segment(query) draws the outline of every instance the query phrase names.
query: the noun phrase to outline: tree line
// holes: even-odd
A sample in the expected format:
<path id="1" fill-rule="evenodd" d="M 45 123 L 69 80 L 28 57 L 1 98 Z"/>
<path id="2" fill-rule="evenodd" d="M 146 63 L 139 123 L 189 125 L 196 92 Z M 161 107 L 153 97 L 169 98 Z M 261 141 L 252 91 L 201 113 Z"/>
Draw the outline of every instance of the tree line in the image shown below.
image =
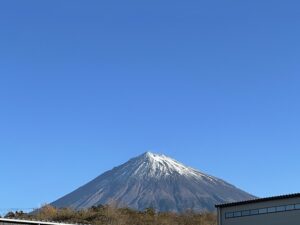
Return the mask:
<path id="1" fill-rule="evenodd" d="M 183 213 L 165 212 L 157 212 L 151 208 L 146 209 L 143 211 L 139 211 L 128 208 L 120 208 L 108 205 L 101 205 L 82 210 L 75 210 L 68 208 L 63 208 L 59 209 L 50 205 L 46 205 L 30 213 L 25 213 L 21 211 L 10 212 L 5 215 L 5 218 L 23 219 L 30 220 L 37 220 L 58 222 L 65 223 L 70 223 L 100 225 L 216 225 L 216 217 L 215 213 L 199 213 L 191 211 L 187 211 Z"/>

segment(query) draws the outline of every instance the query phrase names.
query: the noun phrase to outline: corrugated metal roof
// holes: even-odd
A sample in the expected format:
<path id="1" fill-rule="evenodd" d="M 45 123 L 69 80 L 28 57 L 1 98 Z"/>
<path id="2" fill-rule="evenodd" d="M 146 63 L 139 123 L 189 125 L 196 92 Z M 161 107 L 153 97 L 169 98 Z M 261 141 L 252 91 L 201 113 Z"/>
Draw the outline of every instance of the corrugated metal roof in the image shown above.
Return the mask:
<path id="1" fill-rule="evenodd" d="M 71 224 L 61 223 L 45 221 L 26 220 L 16 219 L 0 218 L 0 222 L 12 223 L 17 224 L 25 224 L 42 225 L 80 225 L 78 224 Z"/>
<path id="2" fill-rule="evenodd" d="M 262 198 L 252 199 L 244 201 L 237 202 L 233 202 L 220 204 L 215 205 L 215 207 L 219 208 L 226 207 L 242 205 L 247 204 L 262 202 L 267 201 L 279 200 L 283 199 L 287 199 L 291 198 L 300 197 L 300 193 L 295 193 L 293 194 L 283 195 L 270 197 Z"/>

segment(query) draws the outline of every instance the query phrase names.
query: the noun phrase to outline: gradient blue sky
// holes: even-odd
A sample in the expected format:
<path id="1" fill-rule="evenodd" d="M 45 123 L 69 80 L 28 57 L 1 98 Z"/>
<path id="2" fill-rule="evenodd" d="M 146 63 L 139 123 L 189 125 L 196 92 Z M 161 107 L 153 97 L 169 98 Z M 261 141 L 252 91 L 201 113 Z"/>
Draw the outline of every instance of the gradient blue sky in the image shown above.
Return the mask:
<path id="1" fill-rule="evenodd" d="M 174 0 L 82 1 L 73 0 L 25 1 L 8 0 L 0 2 L 0 149 L 1 153 L 0 174 L 1 178 L 0 209 L 37 207 L 42 203 L 50 202 L 69 192 L 105 171 L 149 150 L 166 154 L 190 166 L 224 179 L 257 196 L 267 196 L 300 191 L 300 116 L 300 1 L 257 0 L 249 1 L 178 1 Z"/>

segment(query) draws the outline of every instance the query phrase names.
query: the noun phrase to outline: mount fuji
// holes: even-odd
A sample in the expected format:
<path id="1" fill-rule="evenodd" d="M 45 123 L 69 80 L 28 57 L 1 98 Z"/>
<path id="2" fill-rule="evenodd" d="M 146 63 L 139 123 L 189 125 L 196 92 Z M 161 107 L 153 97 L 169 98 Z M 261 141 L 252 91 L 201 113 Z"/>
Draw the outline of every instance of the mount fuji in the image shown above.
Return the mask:
<path id="1" fill-rule="evenodd" d="M 129 207 L 134 209 L 141 210 L 151 207 L 159 211 L 164 211 L 183 212 L 187 210 L 202 211 L 214 211 L 214 204 L 236 201 L 241 201 L 255 198 L 255 197 L 218 178 L 208 175 L 190 167 L 188 167 L 177 161 L 164 155 L 147 152 L 139 156 L 131 159 L 127 162 L 104 173 L 88 183 L 67 195 L 50 204 L 58 208 L 69 207 L 76 209 L 83 209 L 102 204 L 116 204 L 120 207 Z"/>

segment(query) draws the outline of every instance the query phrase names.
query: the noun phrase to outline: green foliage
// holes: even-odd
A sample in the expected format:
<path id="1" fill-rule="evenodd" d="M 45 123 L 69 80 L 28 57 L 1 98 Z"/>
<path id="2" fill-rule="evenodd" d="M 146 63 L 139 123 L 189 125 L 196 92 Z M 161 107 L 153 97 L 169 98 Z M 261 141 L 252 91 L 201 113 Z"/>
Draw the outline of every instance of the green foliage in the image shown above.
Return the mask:
<path id="1" fill-rule="evenodd" d="M 216 215 L 211 213 L 197 213 L 190 211 L 183 213 L 162 212 L 160 213 L 151 208 L 146 209 L 143 211 L 138 211 L 128 208 L 118 208 L 106 205 L 95 206 L 89 209 L 76 211 L 68 208 L 58 209 L 48 205 L 46 205 L 32 213 L 29 214 L 17 212 L 11 212 L 7 214 L 7 218 L 12 218 L 27 219 L 59 222 L 68 223 L 93 224 L 94 225 L 216 225 Z"/>

